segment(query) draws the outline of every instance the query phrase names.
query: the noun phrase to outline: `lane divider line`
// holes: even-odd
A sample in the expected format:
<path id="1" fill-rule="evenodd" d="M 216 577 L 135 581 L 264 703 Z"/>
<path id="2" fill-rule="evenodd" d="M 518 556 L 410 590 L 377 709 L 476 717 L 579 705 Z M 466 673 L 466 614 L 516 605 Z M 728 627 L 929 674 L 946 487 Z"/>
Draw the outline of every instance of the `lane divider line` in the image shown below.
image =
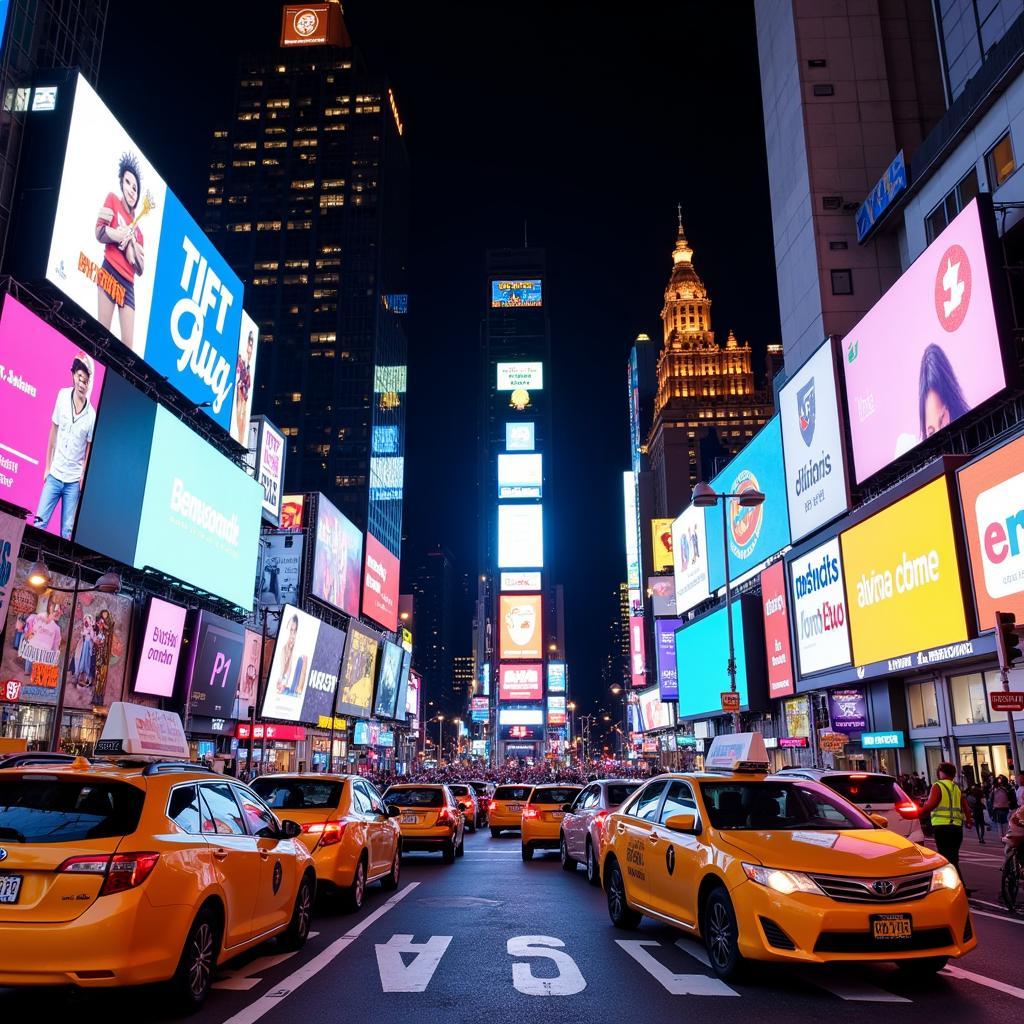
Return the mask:
<path id="1" fill-rule="evenodd" d="M 228 1019 L 224 1024 L 253 1024 L 280 1005 L 283 999 L 328 966 L 357 938 L 416 888 L 421 884 L 414 881 L 400 890 L 374 912 L 356 924 L 322 951 L 285 978 L 271 991 Z"/>
<path id="2" fill-rule="evenodd" d="M 1001 914 L 997 914 L 986 911 L 979 910 L 973 907 L 971 909 L 972 915 L 981 916 L 1019 925 L 1024 924 L 1024 919 L 1011 916 L 1005 913 Z"/>
<path id="3" fill-rule="evenodd" d="M 820 974 L 818 970 L 804 970 L 798 972 L 798 976 L 808 984 L 826 991 L 845 1001 L 859 1001 L 881 1003 L 910 1003 L 912 1000 L 854 978 L 847 978 L 826 970 Z"/>
<path id="4" fill-rule="evenodd" d="M 1024 1001 L 1024 989 L 962 969 L 953 965 L 948 965 L 940 972 L 945 976 L 957 979 L 968 980 Z"/>

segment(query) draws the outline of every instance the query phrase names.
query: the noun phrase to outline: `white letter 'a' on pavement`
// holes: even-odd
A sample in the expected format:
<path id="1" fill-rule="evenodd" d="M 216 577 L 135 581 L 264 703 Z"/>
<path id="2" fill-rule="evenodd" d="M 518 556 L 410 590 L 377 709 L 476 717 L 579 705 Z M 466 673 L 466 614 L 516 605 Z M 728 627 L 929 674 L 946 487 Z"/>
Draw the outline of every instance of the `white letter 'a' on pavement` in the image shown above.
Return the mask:
<path id="1" fill-rule="evenodd" d="M 375 950 L 383 992 L 422 992 L 426 990 L 443 956 L 452 940 L 452 936 L 432 936 L 426 943 L 414 943 L 412 934 L 396 934 L 385 944 L 375 944 Z M 416 954 L 408 966 L 403 960 L 402 953 Z"/>
<path id="2" fill-rule="evenodd" d="M 635 960 L 672 995 L 730 996 L 740 995 L 719 979 L 703 975 L 675 974 L 653 957 L 644 947 L 659 947 L 660 943 L 656 941 L 640 940 L 615 940 L 618 945 Z"/>
<path id="3" fill-rule="evenodd" d="M 552 996 L 565 996 L 577 994 L 586 987 L 586 982 L 574 961 L 568 954 L 560 951 L 564 944 L 561 940 L 550 936 L 534 935 L 514 937 L 507 941 L 507 951 L 510 956 L 527 958 L 542 957 L 553 961 L 558 969 L 558 975 L 552 978 L 538 978 L 533 975 L 530 965 L 523 963 L 513 963 L 513 984 L 518 992 L 529 995 Z"/>

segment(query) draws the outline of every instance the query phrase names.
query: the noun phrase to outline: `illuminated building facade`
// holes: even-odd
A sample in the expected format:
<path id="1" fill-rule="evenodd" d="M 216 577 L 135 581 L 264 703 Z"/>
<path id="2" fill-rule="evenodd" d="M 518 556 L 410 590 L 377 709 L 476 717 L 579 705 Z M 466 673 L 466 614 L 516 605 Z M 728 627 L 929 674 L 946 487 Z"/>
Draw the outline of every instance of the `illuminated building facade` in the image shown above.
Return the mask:
<path id="1" fill-rule="evenodd" d="M 750 343 L 740 343 L 730 330 L 724 347 L 717 342 L 711 327 L 711 300 L 705 285 L 693 266 L 693 253 L 680 220 L 677 239 L 672 255 L 672 272 L 666 289 L 662 313 L 663 341 L 657 362 L 657 386 L 652 427 L 646 444 L 653 481 L 655 514 L 674 517 L 687 505 L 694 482 L 714 476 L 716 461 L 736 454 L 774 413 L 772 391 L 756 385 Z M 769 366 L 773 366 L 778 346 L 769 346 Z"/>
<path id="2" fill-rule="evenodd" d="M 397 104 L 385 78 L 368 71 L 343 28 L 335 44 L 283 46 L 259 57 L 243 58 L 238 65 L 232 121 L 214 132 L 204 227 L 245 284 L 248 310 L 261 328 L 253 411 L 267 415 L 289 438 L 286 490 L 322 492 L 357 525 L 368 530 L 395 555 L 400 554 L 405 435 L 406 341 L 409 169 Z"/>

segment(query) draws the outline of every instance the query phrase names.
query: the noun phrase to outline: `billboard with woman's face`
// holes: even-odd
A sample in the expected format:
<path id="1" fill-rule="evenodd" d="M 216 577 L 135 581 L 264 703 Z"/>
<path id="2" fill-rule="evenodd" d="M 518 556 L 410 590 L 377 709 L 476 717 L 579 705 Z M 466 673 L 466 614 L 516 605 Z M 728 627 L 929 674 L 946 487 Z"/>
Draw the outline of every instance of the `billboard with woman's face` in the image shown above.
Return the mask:
<path id="1" fill-rule="evenodd" d="M 353 617 L 358 617 L 361 581 L 363 538 L 361 531 L 328 500 L 321 493 L 317 498 L 317 511 L 313 578 L 310 584 L 310 592 L 320 600 Z"/>
<path id="2" fill-rule="evenodd" d="M 338 690 L 337 714 L 358 717 L 369 717 L 380 644 L 379 636 L 354 620 L 349 627 L 342 664 Z"/>
<path id="3" fill-rule="evenodd" d="M 260 717 L 296 722 L 300 720 L 320 624 L 319 620 L 292 606 L 285 606 L 282 612 L 277 640 Z"/>
<path id="4" fill-rule="evenodd" d="M 989 267 L 991 242 L 995 232 L 989 198 L 980 195 L 967 206 L 842 340 L 847 409 L 856 481 L 860 483 L 999 392 L 1006 384 L 1000 334 L 999 302 L 993 298 L 1002 266 Z"/>

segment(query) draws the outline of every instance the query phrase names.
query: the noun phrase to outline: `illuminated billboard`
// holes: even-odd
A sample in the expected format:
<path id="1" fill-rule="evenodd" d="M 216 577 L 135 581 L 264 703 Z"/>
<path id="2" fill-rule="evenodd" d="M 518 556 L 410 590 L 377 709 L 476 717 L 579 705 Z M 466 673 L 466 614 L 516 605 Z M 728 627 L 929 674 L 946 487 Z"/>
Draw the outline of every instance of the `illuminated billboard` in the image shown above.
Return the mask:
<path id="1" fill-rule="evenodd" d="M 391 424 L 389 425 L 378 425 L 373 427 L 372 434 L 371 450 L 374 455 L 396 455 L 399 451 L 399 425 Z"/>
<path id="2" fill-rule="evenodd" d="M 672 524 L 672 542 L 674 577 L 676 600 L 676 613 L 680 615 L 710 597 L 706 531 L 704 509 L 691 505 Z"/>
<path id="3" fill-rule="evenodd" d="M 541 590 L 541 572 L 532 572 L 517 571 L 513 572 L 500 572 L 500 591 L 505 592 L 525 592 Z"/>
<path id="4" fill-rule="evenodd" d="M 186 692 L 188 696 L 190 714 L 213 718 L 231 717 L 237 693 L 244 649 L 245 630 L 241 624 L 206 612 L 197 612 L 194 621 L 191 640 L 191 658 L 186 678 Z"/>
<path id="5" fill-rule="evenodd" d="M 73 534 L 105 376 L 105 368 L 8 294 L 4 296 L 0 322 L 0 498 L 33 513 L 29 523 L 70 540 Z"/>
<path id="6" fill-rule="evenodd" d="M 400 688 L 404 652 L 401 646 L 390 641 L 384 641 L 380 661 L 380 668 L 377 683 L 373 709 L 376 716 L 384 718 L 395 718 Z"/>
<path id="7" fill-rule="evenodd" d="M 351 45 L 343 21 L 340 3 L 313 3 L 311 4 L 285 5 L 282 12 L 282 22 L 280 45 L 287 49 L 295 47 L 324 45 L 343 46 Z"/>
<path id="8" fill-rule="evenodd" d="M 503 726 L 518 725 L 532 725 L 539 726 L 543 724 L 543 711 L 539 708 L 499 708 L 498 713 L 498 724 Z"/>
<path id="9" fill-rule="evenodd" d="M 564 726 L 566 723 L 567 709 L 565 696 L 549 695 L 547 699 L 547 725 L 554 727 Z"/>
<path id="10" fill-rule="evenodd" d="M 741 494 L 759 490 L 766 496 L 763 504 L 746 508 L 734 497 L 726 505 L 730 578 L 736 580 L 751 572 L 790 543 L 785 470 L 783 465 L 780 420 L 776 414 L 710 483 L 717 493 Z M 705 509 L 706 543 L 711 588 L 716 589 L 725 583 L 723 555 L 721 508 Z"/>
<path id="11" fill-rule="evenodd" d="M 539 701 L 543 695 L 543 665 L 539 663 L 531 664 L 499 665 L 499 692 L 498 696 L 500 701 Z"/>
<path id="12" fill-rule="evenodd" d="M 674 520 L 666 518 L 656 518 L 651 520 L 652 554 L 652 571 L 657 573 L 673 569 L 672 527 Z"/>
<path id="13" fill-rule="evenodd" d="M 844 584 L 842 555 L 837 537 L 794 559 L 788 565 L 791 583 L 791 609 L 800 675 L 804 676 L 829 669 L 849 665 L 851 661 L 849 622 Z"/>
<path id="14" fill-rule="evenodd" d="M 497 390 L 502 391 L 524 390 L 528 391 L 539 390 L 543 389 L 543 364 L 539 362 L 499 362 L 496 369 L 497 377 Z"/>
<path id="15" fill-rule="evenodd" d="M 674 724 L 671 704 L 663 701 L 658 687 L 653 687 L 647 690 L 641 691 L 637 696 L 642 728 L 644 732 L 672 727 Z"/>
<path id="16" fill-rule="evenodd" d="M 542 303 L 542 283 L 540 279 L 522 279 L 518 280 L 491 280 L 491 308 L 520 307 L 540 307 Z"/>
<path id="17" fill-rule="evenodd" d="M 381 637 L 354 619 L 349 624 L 338 688 L 337 713 L 357 717 L 369 717 Z"/>
<path id="18" fill-rule="evenodd" d="M 632 471 L 625 471 L 623 475 L 624 518 L 627 583 L 629 589 L 639 591 L 641 585 L 639 539 L 639 523 L 636 488 L 636 477 Z"/>
<path id="19" fill-rule="evenodd" d="M 90 464 L 88 485 L 81 503 L 75 538 L 80 544 L 139 569 L 150 568 L 218 596 L 242 608 L 252 608 L 253 574 L 257 563 L 263 490 L 255 480 L 167 411 L 112 373 L 106 381 L 103 413 L 98 422 Z"/>
<path id="20" fill-rule="evenodd" d="M 845 572 L 854 665 L 863 665 L 892 658 L 916 651 L 966 640 L 968 633 L 962 596 L 960 571 L 946 477 L 940 477 L 841 534 L 841 546 Z"/>
<path id="21" fill-rule="evenodd" d="M 565 693 L 567 688 L 567 668 L 564 662 L 549 661 L 547 668 L 547 687 L 549 693 Z"/>
<path id="22" fill-rule="evenodd" d="M 644 623 L 644 618 L 637 616 L 631 616 L 629 620 L 630 664 L 631 683 L 633 687 L 641 687 L 646 685 L 646 653 Z"/>
<path id="23" fill-rule="evenodd" d="M 317 507 L 313 577 L 310 586 L 311 595 L 353 617 L 359 617 L 360 575 L 362 567 L 363 537 L 362 532 L 321 493 L 317 498 Z"/>
<path id="24" fill-rule="evenodd" d="M 779 560 L 760 574 L 769 696 L 773 698 L 787 696 L 795 693 L 795 677 L 790 640 L 789 612 L 784 563 Z"/>
<path id="25" fill-rule="evenodd" d="M 265 417 L 258 416 L 250 418 L 249 433 L 249 444 L 252 473 L 263 488 L 264 494 L 263 505 L 264 519 L 276 528 L 280 523 L 283 485 L 287 447 L 285 436 Z"/>
<path id="26" fill-rule="evenodd" d="M 151 596 L 144 622 L 137 671 L 132 689 L 134 693 L 166 698 L 172 697 L 179 659 L 183 648 L 183 635 L 187 608 Z"/>
<path id="27" fill-rule="evenodd" d="M 370 485 L 369 490 L 371 498 L 378 501 L 396 501 L 402 499 L 404 482 L 404 456 L 371 456 L 370 463 Z"/>
<path id="28" fill-rule="evenodd" d="M 260 540 L 260 558 L 256 592 L 257 602 L 260 607 L 279 608 L 285 604 L 297 605 L 301 596 L 302 562 L 304 539 L 301 533 L 280 531 L 273 533 L 262 533 Z"/>
<path id="29" fill-rule="evenodd" d="M 524 568 L 542 568 L 544 564 L 543 557 L 543 506 L 539 504 L 524 505 L 498 505 L 498 565 L 501 569 Z"/>
<path id="30" fill-rule="evenodd" d="M 393 633 L 398 629 L 399 560 L 371 534 L 367 531 L 362 601 L 363 614 Z"/>
<path id="31" fill-rule="evenodd" d="M 383 408 L 394 407 L 400 404 L 397 396 L 404 394 L 407 389 L 407 367 L 403 365 L 376 365 L 374 371 L 374 388 L 375 394 L 383 396 L 392 396 L 384 404 Z"/>
<path id="32" fill-rule="evenodd" d="M 507 422 L 505 426 L 506 432 L 505 446 L 508 452 L 531 452 L 535 450 L 536 437 L 535 424 L 531 422 Z"/>
<path id="33" fill-rule="evenodd" d="M 258 328 L 242 311 L 243 288 L 240 280 L 83 77 L 77 77 L 45 277 L 244 446 L 247 440 L 250 395 L 258 345 Z"/>
<path id="34" fill-rule="evenodd" d="M 654 624 L 655 642 L 655 659 L 659 690 L 662 700 L 678 700 L 678 679 L 675 655 L 675 633 L 683 624 L 682 620 L 675 618 L 656 619 Z"/>
<path id="35" fill-rule="evenodd" d="M 675 617 L 677 613 L 675 585 L 673 575 L 648 577 L 647 586 L 654 616 Z"/>
<path id="36" fill-rule="evenodd" d="M 542 599 L 540 595 L 501 595 L 499 599 L 499 656 L 502 660 L 511 659 L 540 659 L 543 654 L 543 632 Z"/>
<path id="37" fill-rule="evenodd" d="M 994 282 L 1004 275 L 1004 258 L 997 243 L 990 197 L 982 195 L 971 201 L 855 326 L 843 336 L 842 346 L 847 408 L 856 481 L 863 481 L 1002 390 L 1006 382 L 1000 332 L 1000 302 L 994 299 Z"/>
<path id="38" fill-rule="evenodd" d="M 528 454 L 513 454 L 499 453 L 497 459 L 497 466 L 499 498 L 504 499 L 527 498 L 540 498 L 542 494 L 543 474 L 542 455 L 538 453 Z"/>

